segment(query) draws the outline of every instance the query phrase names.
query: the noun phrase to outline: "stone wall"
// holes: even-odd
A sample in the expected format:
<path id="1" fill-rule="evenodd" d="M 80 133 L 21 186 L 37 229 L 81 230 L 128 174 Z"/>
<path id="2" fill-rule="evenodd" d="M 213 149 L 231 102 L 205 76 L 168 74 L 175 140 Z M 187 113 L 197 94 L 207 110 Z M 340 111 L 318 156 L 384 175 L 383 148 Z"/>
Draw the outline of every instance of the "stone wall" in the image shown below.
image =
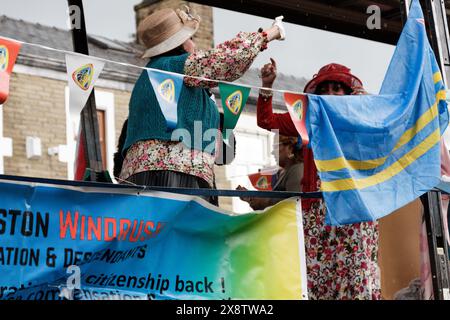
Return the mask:
<path id="1" fill-rule="evenodd" d="M 48 148 L 66 144 L 65 83 L 61 81 L 14 73 L 11 78 L 9 99 L 3 106 L 3 136 L 13 138 L 13 157 L 4 157 L 4 168 L 5 174 L 25 176 L 67 179 L 67 167 L 66 163 L 59 162 L 57 156 L 48 156 Z M 37 137 L 41 138 L 42 156 L 37 159 L 27 159 L 26 150 L 26 136 Z"/>

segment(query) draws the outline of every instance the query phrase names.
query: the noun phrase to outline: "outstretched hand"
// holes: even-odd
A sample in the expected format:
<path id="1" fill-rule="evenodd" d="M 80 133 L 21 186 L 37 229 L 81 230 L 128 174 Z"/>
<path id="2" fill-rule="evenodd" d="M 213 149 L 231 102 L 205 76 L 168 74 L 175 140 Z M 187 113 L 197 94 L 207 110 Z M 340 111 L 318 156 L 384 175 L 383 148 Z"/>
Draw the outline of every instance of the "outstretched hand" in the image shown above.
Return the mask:
<path id="1" fill-rule="evenodd" d="M 276 62 L 272 57 L 271 59 L 270 57 L 271 63 L 266 64 L 261 68 L 261 72 L 262 86 L 265 87 L 271 88 L 277 76 L 277 67 Z"/>

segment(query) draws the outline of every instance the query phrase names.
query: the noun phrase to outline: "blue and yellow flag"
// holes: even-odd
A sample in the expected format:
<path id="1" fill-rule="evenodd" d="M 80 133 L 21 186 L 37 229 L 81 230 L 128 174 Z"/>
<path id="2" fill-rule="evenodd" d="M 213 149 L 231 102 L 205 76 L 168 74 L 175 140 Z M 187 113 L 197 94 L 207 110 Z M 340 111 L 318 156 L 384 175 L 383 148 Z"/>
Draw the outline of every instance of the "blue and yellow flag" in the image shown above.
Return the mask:
<path id="1" fill-rule="evenodd" d="M 443 82 L 436 59 L 428 41 L 422 12 L 419 2 L 415 0 L 411 6 L 409 17 L 398 42 L 379 95 L 339 96 L 309 95 L 308 130 L 315 159 L 321 181 L 321 187 L 327 207 L 327 223 L 337 225 L 376 220 L 407 204 L 437 185 L 440 180 L 440 154 L 439 141 L 448 123 L 448 113 Z"/>

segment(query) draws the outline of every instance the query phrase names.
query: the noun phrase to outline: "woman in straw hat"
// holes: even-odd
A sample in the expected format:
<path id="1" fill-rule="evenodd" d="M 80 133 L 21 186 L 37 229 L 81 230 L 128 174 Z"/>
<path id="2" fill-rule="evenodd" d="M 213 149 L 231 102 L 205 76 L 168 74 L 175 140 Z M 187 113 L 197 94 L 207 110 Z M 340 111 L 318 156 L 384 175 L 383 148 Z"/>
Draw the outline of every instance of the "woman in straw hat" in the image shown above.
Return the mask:
<path id="1" fill-rule="evenodd" d="M 122 151 L 125 157 L 120 178 L 139 185 L 196 188 L 212 188 L 214 179 L 213 169 L 215 148 L 208 148 L 215 137 L 208 140 L 205 135 L 206 130 L 219 128 L 219 114 L 216 103 L 210 97 L 208 88 L 216 86 L 217 82 L 211 82 L 188 77 L 192 76 L 217 80 L 234 81 L 244 74 L 258 54 L 265 49 L 270 41 L 284 38 L 284 29 L 279 19 L 269 28 L 262 32 L 240 32 L 235 39 L 225 42 L 210 50 L 196 50 L 192 37 L 199 28 L 200 18 L 191 14 L 186 6 L 186 10 L 162 9 L 145 18 L 138 27 L 138 36 L 147 48 L 143 57 L 151 59 L 147 67 L 186 75 L 179 98 L 177 114 L 178 120 L 176 128 L 187 130 L 187 136 L 198 138 L 199 127 L 202 141 L 185 141 L 177 137 L 172 137 L 172 130 L 168 129 L 146 71 L 142 73 L 133 90 L 129 106 L 129 115 L 126 141 Z"/>
<path id="2" fill-rule="evenodd" d="M 302 205 L 303 209 L 308 281 L 308 294 L 311 299 L 381 299 L 379 269 L 377 261 L 378 245 L 378 222 L 359 223 L 337 227 L 325 226 L 325 207 L 322 199 L 302 199 Z M 321 68 L 311 81 L 306 84 L 304 92 L 314 94 L 329 95 L 366 94 L 361 80 L 352 74 L 350 69 L 340 64 L 331 63 Z M 257 103 L 257 116 L 258 126 L 267 130 L 278 129 L 280 134 L 297 137 L 298 133 L 288 113 L 274 114 L 272 110 L 272 91 L 262 90 Z M 304 173 L 302 181 L 302 191 L 307 192 L 319 191 L 320 185 L 311 148 L 304 148 Z M 276 77 L 276 62 L 272 59 L 271 63 L 265 65 L 261 70 L 262 86 L 271 89 Z"/>

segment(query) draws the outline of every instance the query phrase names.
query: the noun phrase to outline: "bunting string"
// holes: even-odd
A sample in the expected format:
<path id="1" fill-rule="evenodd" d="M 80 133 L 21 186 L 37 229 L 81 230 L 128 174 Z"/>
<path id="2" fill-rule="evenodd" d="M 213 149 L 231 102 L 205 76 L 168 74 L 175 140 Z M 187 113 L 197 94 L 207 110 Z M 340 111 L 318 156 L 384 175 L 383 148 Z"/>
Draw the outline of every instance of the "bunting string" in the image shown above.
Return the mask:
<path id="1" fill-rule="evenodd" d="M 237 82 L 230 82 L 228 81 L 211 79 L 203 77 L 193 76 L 183 74 L 157 69 L 139 66 L 128 63 L 111 60 L 90 55 L 81 54 L 76 52 L 59 49 L 57 49 L 43 45 L 32 43 L 22 41 L 0 35 L 0 39 L 1 38 L 11 41 L 14 41 L 23 45 L 26 45 L 50 51 L 73 55 L 86 58 L 90 58 L 105 62 L 138 69 L 158 72 L 170 75 L 187 77 L 202 81 L 208 81 L 210 82 L 227 84 L 235 86 L 240 86 L 252 89 L 272 91 L 273 92 L 286 93 L 308 95 L 302 92 L 279 89 L 270 88 L 251 85 L 241 83 Z"/>
<path id="2" fill-rule="evenodd" d="M 224 129 L 234 129 L 252 88 L 262 90 L 267 90 L 284 94 L 285 102 L 292 120 L 301 136 L 303 145 L 307 145 L 309 141 L 306 128 L 305 121 L 307 106 L 307 98 L 304 93 L 256 86 L 220 80 L 213 80 L 205 77 L 193 76 L 159 69 L 144 67 L 93 56 L 50 47 L 43 45 L 21 41 L 14 39 L 0 36 L 0 39 L 22 45 L 26 45 L 49 51 L 57 52 L 66 55 L 66 66 L 69 78 L 69 85 L 71 92 L 71 98 L 70 105 L 81 110 L 89 96 L 105 64 L 109 63 L 142 70 L 146 70 L 157 97 L 162 112 L 166 120 L 167 129 L 171 130 L 177 127 L 177 115 L 178 99 L 182 82 L 184 77 L 192 78 L 200 81 L 217 83 L 222 97 L 222 102 L 224 109 Z M 228 137 L 224 135 L 224 142 L 228 145 Z"/>

